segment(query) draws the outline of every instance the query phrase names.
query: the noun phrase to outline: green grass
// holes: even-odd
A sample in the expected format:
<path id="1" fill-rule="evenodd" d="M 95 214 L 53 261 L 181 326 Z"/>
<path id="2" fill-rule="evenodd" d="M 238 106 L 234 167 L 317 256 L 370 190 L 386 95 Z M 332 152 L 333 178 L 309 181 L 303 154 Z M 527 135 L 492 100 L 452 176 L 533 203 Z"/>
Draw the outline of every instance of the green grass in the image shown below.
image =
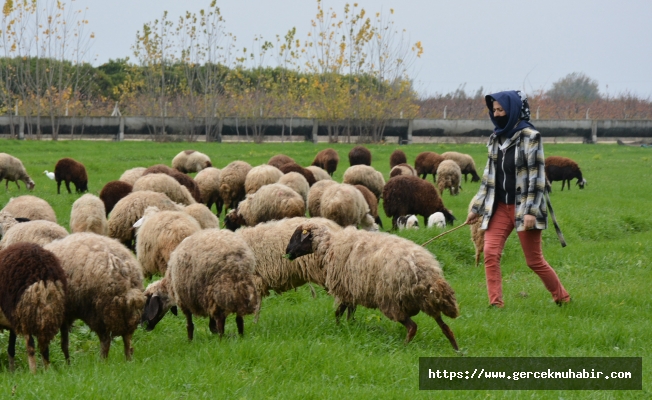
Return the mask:
<path id="1" fill-rule="evenodd" d="M 115 339 L 108 361 L 99 360 L 99 339 L 78 321 L 71 335 L 72 365 L 65 365 L 57 337 L 51 345 L 52 369 L 30 375 L 23 343 L 19 340 L 16 373 L 8 373 L 6 351 L 0 351 L 0 397 L 39 398 L 246 398 L 420 398 L 443 397 L 468 398 L 650 398 L 652 390 L 652 369 L 648 357 L 652 348 L 652 314 L 650 287 L 652 280 L 652 215 L 649 211 L 652 176 L 652 150 L 612 145 L 545 144 L 546 155 L 569 156 L 578 162 L 588 182 L 587 188 L 560 191 L 561 183 L 554 183 L 551 198 L 569 247 L 561 248 L 553 228 L 544 232 L 544 253 L 574 300 L 563 308 L 555 306 L 540 280 L 526 266 L 515 234 L 508 240 L 503 261 L 505 309 L 489 310 L 483 268 L 475 268 L 469 232 L 465 227 L 428 245 L 440 261 L 447 279 L 456 291 L 462 314 L 457 320 L 445 319 L 457 337 L 461 352 L 455 353 L 433 319 L 421 314 L 414 318 L 420 329 L 411 344 L 404 346 L 405 329 L 374 310 L 359 308 L 354 321 L 334 322 L 332 299 L 320 288 L 313 299 L 308 287 L 264 299 L 258 324 L 245 317 L 245 337 L 237 337 L 233 316 L 227 320 L 227 335 L 221 340 L 209 333 L 207 319 L 197 318 L 194 342 L 187 342 L 184 317 L 166 316 L 152 333 L 139 330 L 134 334 L 134 362 L 124 362 L 121 339 Z M 209 155 L 217 168 L 240 158 L 255 166 L 266 162 L 273 154 L 284 153 L 307 166 L 320 149 L 334 147 L 342 158 L 334 178 L 340 182 L 348 164 L 347 155 L 353 144 L 243 144 L 62 141 L 58 142 L 0 141 L 0 150 L 20 158 L 37 184 L 32 194 L 45 199 L 55 208 L 59 223 L 68 229 L 70 208 L 79 195 L 56 194 L 56 184 L 43 175 L 45 169 L 52 171 L 58 158 L 71 157 L 84 163 L 88 171 L 90 192 L 96 195 L 106 182 L 117 179 L 125 169 L 169 162 L 180 150 L 195 149 Z M 593 391 L 491 391 L 419 392 L 418 387 L 418 357 L 458 356 L 643 357 L 643 392 Z M 455 150 L 473 155 L 481 175 L 486 159 L 485 145 L 403 145 L 411 164 L 419 152 Z M 467 206 L 480 184 L 468 182 L 458 197 L 442 196 L 459 220 L 465 219 Z M 389 156 L 397 145 L 368 145 L 373 154 L 373 166 L 389 176 Z M 425 229 L 397 233 L 420 244 L 443 230 Z M 11 183 L 8 191 L 0 190 L 0 207 L 12 197 L 27 193 Z M 0 333 L 0 347 L 5 348 L 9 333 Z M 392 224 L 380 211 L 386 228 Z"/>

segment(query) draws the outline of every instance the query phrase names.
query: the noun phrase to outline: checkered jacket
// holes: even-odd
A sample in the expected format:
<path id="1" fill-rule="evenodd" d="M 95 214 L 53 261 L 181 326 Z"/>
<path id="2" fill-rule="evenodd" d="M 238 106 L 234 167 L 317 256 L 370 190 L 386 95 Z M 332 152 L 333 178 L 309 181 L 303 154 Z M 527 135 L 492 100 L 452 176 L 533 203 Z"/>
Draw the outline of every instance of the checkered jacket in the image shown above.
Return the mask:
<path id="1" fill-rule="evenodd" d="M 473 201 L 471 211 L 480 215 L 483 219 L 481 229 L 486 230 L 494 209 L 496 165 L 498 153 L 501 148 L 506 149 L 513 146 L 518 146 L 515 152 L 516 184 L 516 197 L 515 201 L 516 209 L 516 231 L 525 231 L 523 220 L 525 215 L 530 214 L 536 217 L 535 229 L 547 229 L 547 204 L 544 196 L 545 186 L 544 156 L 542 139 L 539 132 L 531 128 L 525 128 L 501 145 L 494 134 L 489 139 L 488 146 L 488 160 L 483 175 L 481 185 Z"/>

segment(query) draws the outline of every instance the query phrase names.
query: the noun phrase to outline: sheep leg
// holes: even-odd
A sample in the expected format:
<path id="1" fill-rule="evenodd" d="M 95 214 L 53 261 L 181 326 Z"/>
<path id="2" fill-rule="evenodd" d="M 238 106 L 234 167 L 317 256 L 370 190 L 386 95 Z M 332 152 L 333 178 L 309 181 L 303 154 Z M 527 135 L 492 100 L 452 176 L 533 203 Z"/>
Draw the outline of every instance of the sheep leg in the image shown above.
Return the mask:
<path id="1" fill-rule="evenodd" d="M 69 194 L 71 194 L 72 193 L 70 188 L 70 184 L 69 186 L 70 182 L 67 180 L 66 179 L 65 184 L 66 188 Z"/>
<path id="2" fill-rule="evenodd" d="M 190 341 L 192 341 L 194 336 L 194 324 L 192 320 L 192 313 L 182 308 L 182 312 L 183 312 L 186 318 L 186 324 L 188 339 Z"/>
<path id="3" fill-rule="evenodd" d="M 441 315 L 438 315 L 435 319 L 440 327 L 445 336 L 447 337 L 453 347 L 455 351 L 459 350 L 456 340 L 452 331 L 444 321 L 442 320 Z"/>
<path id="4" fill-rule="evenodd" d="M 43 361 L 44 367 L 47 370 L 50 364 L 49 353 L 49 342 L 47 343 L 43 343 L 39 338 L 38 344 L 39 350 Z"/>
<path id="5" fill-rule="evenodd" d="M 69 328 L 67 324 L 63 324 L 60 330 L 61 336 L 61 347 L 67 364 L 70 365 L 69 348 Z"/>
<path id="6" fill-rule="evenodd" d="M 244 332 L 244 324 L 243 317 L 239 315 L 237 315 L 236 318 L 236 323 L 238 331 L 239 336 L 243 336 Z"/>
<path id="7" fill-rule="evenodd" d="M 215 334 L 218 333 L 217 328 L 217 323 L 215 319 L 216 318 L 210 317 L 209 320 L 209 328 L 211 332 L 211 333 Z"/>
<path id="8" fill-rule="evenodd" d="M 37 368 L 35 356 L 36 351 L 35 350 L 35 343 L 34 338 L 30 335 L 25 335 L 26 347 L 27 348 L 28 360 L 30 370 L 34 375 L 36 372 Z"/>
<path id="9" fill-rule="evenodd" d="M 221 339 L 223 337 L 225 330 L 225 325 L 226 317 L 222 311 L 219 311 L 216 316 L 217 328 L 217 332 Z"/>
<path id="10" fill-rule="evenodd" d="M 347 321 L 353 319 L 356 310 L 356 306 L 348 306 L 347 309 Z"/>
<path id="11" fill-rule="evenodd" d="M 132 346 L 131 345 L 132 335 L 134 334 L 127 334 L 122 336 L 123 340 L 125 357 L 127 361 L 131 361 L 132 359 L 133 351 L 134 351 Z"/>
<path id="12" fill-rule="evenodd" d="M 61 182 L 60 180 L 57 180 L 57 194 L 60 194 L 60 190 Z"/>
<path id="13" fill-rule="evenodd" d="M 408 316 L 405 320 L 399 321 L 402 324 L 406 327 L 407 331 L 406 339 L 405 340 L 405 344 L 407 344 L 412 340 L 415 335 L 417 331 L 417 324 L 409 317 Z"/>
<path id="14" fill-rule="evenodd" d="M 347 305 L 342 303 L 342 304 L 339 305 L 335 312 L 336 321 L 336 325 L 340 323 L 340 319 L 344 312 L 347 308 Z"/>
<path id="15" fill-rule="evenodd" d="M 16 335 L 14 331 L 10 329 L 10 335 L 8 343 L 8 351 L 9 365 L 9 369 L 12 373 L 15 369 L 15 353 Z"/>
<path id="16" fill-rule="evenodd" d="M 111 335 L 107 333 L 103 333 L 100 335 L 101 350 L 101 354 L 100 354 L 102 359 L 107 359 L 108 357 L 109 352 L 111 343 Z"/>

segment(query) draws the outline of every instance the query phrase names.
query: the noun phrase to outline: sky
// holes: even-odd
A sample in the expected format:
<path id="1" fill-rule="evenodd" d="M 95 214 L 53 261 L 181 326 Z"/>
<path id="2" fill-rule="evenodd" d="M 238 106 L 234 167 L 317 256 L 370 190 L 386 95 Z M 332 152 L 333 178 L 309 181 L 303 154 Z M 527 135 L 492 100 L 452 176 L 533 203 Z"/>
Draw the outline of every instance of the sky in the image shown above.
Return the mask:
<path id="1" fill-rule="evenodd" d="M 409 74 L 415 88 L 422 97 L 450 93 L 461 87 L 470 95 L 481 89 L 483 93 L 514 89 L 528 93 L 549 90 L 553 83 L 574 72 L 582 73 L 596 81 L 601 94 L 613 96 L 628 93 L 644 98 L 652 98 L 652 1 L 647 0 L 415 0 L 360 0 L 357 5 L 370 13 L 381 12 L 386 16 L 393 9 L 392 19 L 396 28 L 404 29 L 412 43 L 421 41 L 425 53 L 413 62 Z M 130 57 L 134 61 L 132 47 L 144 23 L 161 18 L 165 9 L 173 21 L 187 11 L 196 12 L 209 7 L 210 0 L 118 0 L 106 1 L 76 0 L 76 7 L 87 7 L 88 28 L 96 34 L 91 49 L 93 65 L 99 65 L 111 59 Z M 255 35 L 273 42 L 295 26 L 298 38 L 306 38 L 317 10 L 316 0 L 231 0 L 217 2 L 225 21 L 225 30 L 236 35 L 238 48 L 251 46 Z M 323 7 L 341 13 L 347 0 L 322 0 Z"/>

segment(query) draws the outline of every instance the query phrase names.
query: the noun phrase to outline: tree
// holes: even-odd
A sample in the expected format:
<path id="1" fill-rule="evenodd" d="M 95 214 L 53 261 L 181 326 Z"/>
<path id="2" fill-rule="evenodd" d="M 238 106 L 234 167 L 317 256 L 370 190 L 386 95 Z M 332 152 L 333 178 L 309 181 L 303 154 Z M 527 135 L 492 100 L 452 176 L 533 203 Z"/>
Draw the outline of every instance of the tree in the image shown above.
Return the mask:
<path id="1" fill-rule="evenodd" d="M 545 93 L 548 97 L 554 100 L 571 100 L 585 102 L 590 102 L 599 99 L 600 97 L 597 81 L 590 78 L 582 73 L 574 72 L 553 83 L 553 88 Z"/>

